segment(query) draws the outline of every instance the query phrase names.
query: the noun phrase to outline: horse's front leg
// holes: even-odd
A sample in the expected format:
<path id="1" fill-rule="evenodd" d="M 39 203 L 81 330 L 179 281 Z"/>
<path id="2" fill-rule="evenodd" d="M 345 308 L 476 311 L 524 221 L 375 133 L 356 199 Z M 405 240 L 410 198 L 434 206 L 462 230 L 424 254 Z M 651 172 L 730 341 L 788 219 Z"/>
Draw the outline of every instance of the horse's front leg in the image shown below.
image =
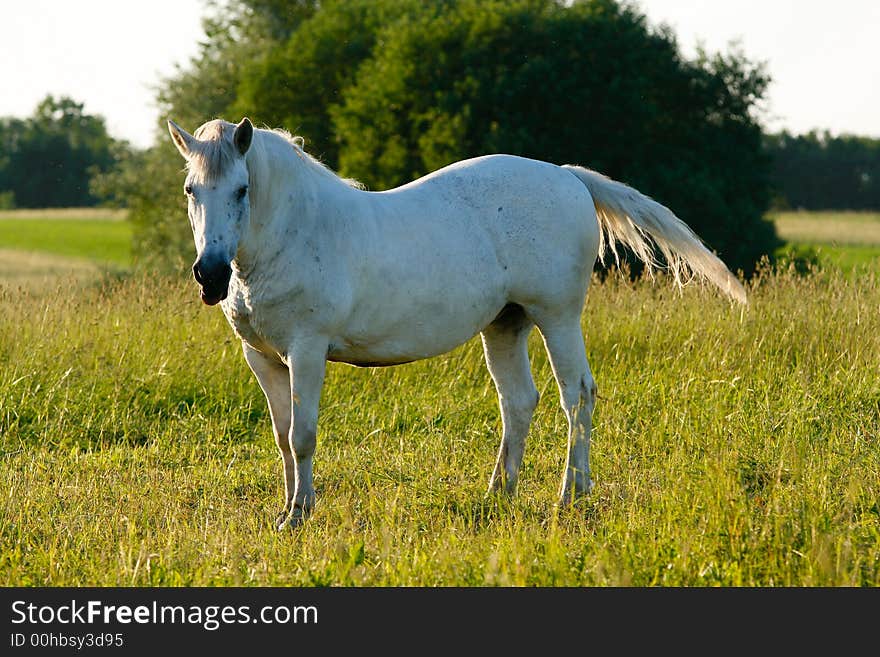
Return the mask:
<path id="1" fill-rule="evenodd" d="M 297 526 L 310 514 L 315 502 L 315 491 L 313 481 L 313 458 L 316 446 L 316 441 L 319 401 L 326 368 L 327 340 L 301 340 L 288 351 L 288 361 L 291 372 L 290 394 L 292 413 L 292 421 L 289 434 L 290 446 L 294 457 L 295 477 L 295 490 L 287 522 L 292 526 Z"/>
<path id="2" fill-rule="evenodd" d="M 266 397 L 271 417 L 274 437 L 281 455 L 285 488 L 284 507 L 274 523 L 277 529 L 288 519 L 295 491 L 295 463 L 290 444 L 291 408 L 291 379 L 288 367 L 277 360 L 269 358 L 243 342 L 243 350 L 245 359 L 258 381 Z"/>

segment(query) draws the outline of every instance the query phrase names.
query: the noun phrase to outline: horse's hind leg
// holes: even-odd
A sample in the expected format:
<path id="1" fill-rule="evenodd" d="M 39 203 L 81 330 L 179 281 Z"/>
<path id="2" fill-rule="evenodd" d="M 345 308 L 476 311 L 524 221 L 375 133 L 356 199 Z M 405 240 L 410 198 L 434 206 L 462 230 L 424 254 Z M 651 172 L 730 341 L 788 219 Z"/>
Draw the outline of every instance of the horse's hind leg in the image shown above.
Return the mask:
<path id="1" fill-rule="evenodd" d="M 569 426 L 568 441 L 568 454 L 563 475 L 560 499 L 561 504 L 569 503 L 579 496 L 589 493 L 592 486 L 590 477 L 589 456 L 592 415 L 597 395 L 597 388 L 588 364 L 579 318 L 575 316 L 563 321 L 538 322 L 559 389 L 562 406 L 566 414 Z"/>
<path id="2" fill-rule="evenodd" d="M 539 396 L 531 375 L 527 346 L 528 336 L 533 326 L 519 306 L 509 306 L 481 333 L 487 366 L 497 389 L 502 419 L 503 433 L 496 464 L 489 485 L 490 491 L 503 490 L 508 493 L 515 492 L 529 427 Z"/>

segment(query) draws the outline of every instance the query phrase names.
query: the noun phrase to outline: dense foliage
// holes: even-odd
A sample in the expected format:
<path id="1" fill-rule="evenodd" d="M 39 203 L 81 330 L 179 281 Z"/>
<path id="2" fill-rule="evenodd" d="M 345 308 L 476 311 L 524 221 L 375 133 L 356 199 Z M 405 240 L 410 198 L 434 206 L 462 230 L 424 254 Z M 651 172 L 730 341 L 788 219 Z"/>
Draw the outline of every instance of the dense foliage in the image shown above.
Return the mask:
<path id="1" fill-rule="evenodd" d="M 24 119 L 0 118 L 0 206 L 29 208 L 46 207 L 91 206 L 100 200 L 90 188 L 90 180 L 96 173 L 109 170 L 116 162 L 125 145 L 114 140 L 108 134 L 103 117 L 85 114 L 83 104 L 66 97 L 58 98 L 47 96 L 38 105 L 32 117 Z"/>
<path id="2" fill-rule="evenodd" d="M 371 190 L 393 187 L 458 159 L 494 152 L 505 152 L 557 162 L 582 164 L 629 183 L 672 208 L 733 268 L 749 272 L 762 254 L 771 253 L 779 243 L 771 224 L 761 218 L 769 203 L 768 160 L 762 148 L 762 132 L 754 112 L 768 81 L 764 71 L 737 52 L 684 60 L 670 31 L 650 26 L 636 8 L 610 0 L 593 0 L 566 5 L 552 0 L 481 1 L 471 0 L 360 0 L 338 1 L 232 0 L 214 9 L 200 55 L 164 84 L 158 98 L 166 113 L 190 130 L 218 115 L 234 121 L 247 114 L 259 124 L 285 128 L 306 138 L 306 149 L 345 175 L 361 179 Z M 156 148 L 138 157 L 114 181 L 133 209 L 138 252 L 175 264 L 193 255 L 180 197 L 180 159 L 161 128 Z"/>

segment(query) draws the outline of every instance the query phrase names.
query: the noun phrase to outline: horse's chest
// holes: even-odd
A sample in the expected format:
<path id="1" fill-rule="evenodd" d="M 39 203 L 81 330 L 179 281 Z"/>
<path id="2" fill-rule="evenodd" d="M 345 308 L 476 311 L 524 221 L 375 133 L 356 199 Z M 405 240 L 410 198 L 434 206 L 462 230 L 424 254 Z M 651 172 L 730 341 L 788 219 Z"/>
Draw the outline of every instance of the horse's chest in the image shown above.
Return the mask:
<path id="1" fill-rule="evenodd" d="M 234 332 L 239 338 L 255 349 L 268 355 L 273 354 L 279 355 L 284 353 L 283 336 L 278 324 L 278 320 L 271 311 L 255 306 L 242 296 L 236 296 L 224 305 L 224 313 Z"/>

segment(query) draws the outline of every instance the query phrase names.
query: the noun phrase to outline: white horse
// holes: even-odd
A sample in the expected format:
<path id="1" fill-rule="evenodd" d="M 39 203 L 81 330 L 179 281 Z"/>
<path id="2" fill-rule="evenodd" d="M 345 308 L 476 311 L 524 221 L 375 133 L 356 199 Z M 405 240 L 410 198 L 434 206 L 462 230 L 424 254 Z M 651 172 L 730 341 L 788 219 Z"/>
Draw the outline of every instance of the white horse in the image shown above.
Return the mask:
<path id="1" fill-rule="evenodd" d="M 385 192 L 364 192 L 357 183 L 342 179 L 302 150 L 302 140 L 282 131 L 255 129 L 246 117 L 238 125 L 219 120 L 207 122 L 191 135 L 169 120 L 170 137 L 187 162 L 185 190 L 197 254 L 192 270 L 206 305 L 219 302 L 268 401 L 275 438 L 283 461 L 286 498 L 277 528 L 300 523 L 314 506 L 313 470 L 319 402 L 327 360 L 369 367 L 396 365 L 443 354 L 481 333 L 487 366 L 498 391 L 503 431 L 489 490 L 515 491 L 528 428 L 539 397 L 530 370 L 526 339 L 535 325 L 542 335 L 568 421 L 568 455 L 562 479 L 560 503 L 567 503 L 592 489 L 589 464 L 591 418 L 598 391 L 586 358 L 580 320 L 594 263 L 619 241 L 631 248 L 650 268 L 656 265 L 651 240 L 658 246 L 677 283 L 686 274 L 708 279 L 735 300 L 746 303 L 745 291 L 735 277 L 670 210 L 628 186 L 579 166 L 561 166 L 511 155 L 492 155 L 460 161 L 400 187 Z"/>

